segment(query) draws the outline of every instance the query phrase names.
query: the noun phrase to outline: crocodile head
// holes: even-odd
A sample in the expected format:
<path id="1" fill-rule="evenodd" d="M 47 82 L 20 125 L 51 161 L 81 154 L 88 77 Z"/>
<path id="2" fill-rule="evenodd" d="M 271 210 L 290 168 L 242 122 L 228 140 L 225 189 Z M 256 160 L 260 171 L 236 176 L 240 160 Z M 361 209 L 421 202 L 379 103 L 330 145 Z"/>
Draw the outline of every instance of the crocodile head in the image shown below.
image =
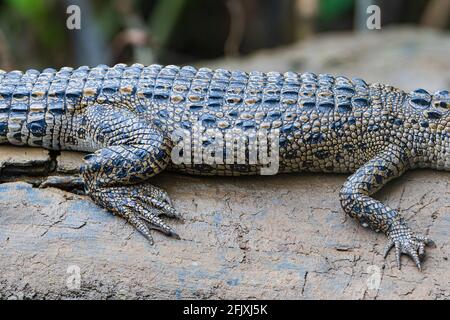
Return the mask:
<path id="1" fill-rule="evenodd" d="M 435 148 L 436 152 L 436 168 L 448 171 L 450 171 L 450 95 L 448 90 L 443 90 L 435 93 L 432 98 L 431 107 L 432 111 L 434 109 L 441 112 L 441 118 L 437 122 L 437 128 L 433 133 L 436 139 L 436 144 Z"/>
<path id="2" fill-rule="evenodd" d="M 411 92 L 408 96 L 407 100 L 412 109 L 409 109 L 411 113 L 408 123 L 413 132 L 412 139 L 414 158 L 414 166 L 450 171 L 450 93 L 446 90 L 438 91 L 433 95 L 429 94 L 425 89 L 418 89 Z"/>

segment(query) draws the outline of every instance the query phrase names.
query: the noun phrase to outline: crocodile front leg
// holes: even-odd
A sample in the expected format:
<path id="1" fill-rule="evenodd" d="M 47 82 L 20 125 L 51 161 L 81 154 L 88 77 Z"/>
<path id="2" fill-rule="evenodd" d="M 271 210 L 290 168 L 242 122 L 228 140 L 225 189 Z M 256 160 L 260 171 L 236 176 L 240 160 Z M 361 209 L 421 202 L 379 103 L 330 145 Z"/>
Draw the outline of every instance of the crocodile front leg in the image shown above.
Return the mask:
<path id="1" fill-rule="evenodd" d="M 434 243 L 431 240 L 422 236 L 415 235 L 407 225 L 403 218 L 397 211 L 370 197 L 373 194 L 389 181 L 403 174 L 409 168 L 409 160 L 407 155 L 399 146 L 391 145 L 387 149 L 377 156 L 369 161 L 348 178 L 340 192 L 341 203 L 344 211 L 352 217 L 357 219 L 364 226 L 369 227 L 377 232 L 382 231 L 388 236 L 389 241 L 385 250 L 384 257 L 386 257 L 391 248 L 395 246 L 397 266 L 401 268 L 400 257 L 402 253 L 409 255 L 414 261 L 418 268 L 421 269 L 420 260 L 424 257 L 425 251 L 425 245 L 430 245 Z"/>
<path id="2" fill-rule="evenodd" d="M 158 217 L 162 215 L 180 218 L 178 212 L 172 207 L 171 202 L 166 192 L 144 182 L 149 178 L 164 170 L 170 160 L 171 142 L 158 128 L 127 110 L 108 105 L 95 105 L 87 108 L 84 116 L 81 120 L 77 132 L 82 134 L 85 141 L 103 146 L 93 153 L 84 157 L 85 163 L 81 170 L 87 193 L 93 200 L 97 204 L 113 213 L 123 217 L 145 236 L 153 244 L 149 228 L 157 229 L 168 235 L 178 237 L 176 233 Z"/>

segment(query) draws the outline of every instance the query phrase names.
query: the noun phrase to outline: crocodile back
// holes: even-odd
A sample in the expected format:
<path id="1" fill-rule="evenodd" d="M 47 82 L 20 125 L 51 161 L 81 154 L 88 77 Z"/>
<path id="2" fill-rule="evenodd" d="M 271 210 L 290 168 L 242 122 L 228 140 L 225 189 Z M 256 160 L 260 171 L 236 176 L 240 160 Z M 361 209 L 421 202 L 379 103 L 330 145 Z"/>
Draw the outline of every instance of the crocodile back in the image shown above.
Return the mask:
<path id="1" fill-rule="evenodd" d="M 83 66 L 75 69 L 64 67 L 58 70 L 49 68 L 39 72 L 35 70 L 0 72 L 0 143 L 7 142 L 17 145 L 41 146 L 50 149 L 66 149 L 92 151 L 99 147 L 79 140 L 83 117 L 83 110 L 89 105 L 104 103 L 127 109 L 157 126 L 168 136 L 179 130 L 192 134 L 196 130 L 217 131 L 224 136 L 228 134 L 250 137 L 264 131 L 277 134 L 281 171 L 319 171 L 352 172 L 390 143 L 403 144 L 413 155 L 414 166 L 425 167 L 448 168 L 449 98 L 447 91 L 441 91 L 432 96 L 422 89 L 407 94 L 391 86 L 380 84 L 368 84 L 361 79 L 327 74 L 231 71 L 205 68 L 134 64 L 130 66 L 119 64 L 112 67 L 101 65 L 94 68 Z M 217 166 L 199 165 L 178 169 L 204 174 L 218 174 Z M 245 164 L 223 169 L 242 174 L 251 173 L 257 169 L 246 160 Z M 214 138 L 203 137 L 203 145 L 214 145 Z"/>
<path id="2" fill-rule="evenodd" d="M 169 133 L 179 129 L 184 130 L 189 134 L 195 131 L 217 131 L 225 137 L 229 135 L 252 137 L 262 131 L 277 134 L 281 171 L 322 171 L 345 172 L 352 171 L 366 161 L 382 147 L 383 139 L 374 139 L 370 137 L 384 135 L 380 123 L 386 115 L 394 114 L 402 105 L 405 94 L 402 91 L 389 86 L 377 85 L 369 85 L 361 79 L 356 78 L 351 80 L 342 76 L 335 77 L 330 74 L 261 72 L 228 71 L 221 69 L 213 70 L 206 68 L 196 69 L 192 67 L 160 66 L 154 65 L 154 87 L 148 86 L 147 97 L 151 98 L 140 107 L 147 108 L 146 117 Z M 177 166 L 177 170 L 200 174 L 252 174 L 258 170 L 258 165 L 250 165 L 247 158 L 245 164 L 223 165 L 219 171 L 216 166 L 202 164 Z M 203 136 L 203 145 L 213 145 L 216 138 Z"/>

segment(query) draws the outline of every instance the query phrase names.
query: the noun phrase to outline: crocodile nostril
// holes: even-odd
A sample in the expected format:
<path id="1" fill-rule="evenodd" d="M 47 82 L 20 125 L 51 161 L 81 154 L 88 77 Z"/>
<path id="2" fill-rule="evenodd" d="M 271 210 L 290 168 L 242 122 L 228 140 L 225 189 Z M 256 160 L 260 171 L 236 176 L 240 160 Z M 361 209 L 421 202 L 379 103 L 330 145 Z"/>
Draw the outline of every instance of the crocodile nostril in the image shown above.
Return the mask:
<path id="1" fill-rule="evenodd" d="M 448 91 L 446 90 L 442 90 L 434 93 L 433 98 L 433 106 L 445 109 L 450 109 L 450 95 Z"/>

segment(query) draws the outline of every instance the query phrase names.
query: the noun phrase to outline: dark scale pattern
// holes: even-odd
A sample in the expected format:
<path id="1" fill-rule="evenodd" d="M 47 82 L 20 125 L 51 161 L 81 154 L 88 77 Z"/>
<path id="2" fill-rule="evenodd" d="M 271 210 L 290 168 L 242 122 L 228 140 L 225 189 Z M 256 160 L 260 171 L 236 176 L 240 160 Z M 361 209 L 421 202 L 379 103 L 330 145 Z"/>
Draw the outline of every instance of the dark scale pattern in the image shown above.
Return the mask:
<path id="1" fill-rule="evenodd" d="M 3 71 L 0 74 L 0 133 L 0 143 L 7 142 L 8 125 L 8 121 L 10 109 L 11 101 L 12 94 L 15 87 L 15 85 L 10 84 L 10 77 L 8 77 L 9 74 Z"/>
<path id="2" fill-rule="evenodd" d="M 65 115 L 68 103 L 75 104 L 79 102 L 70 95 L 69 86 L 69 79 L 72 73 L 72 68 L 65 67 L 55 73 L 47 94 L 46 96 L 47 102 L 47 109 L 45 115 L 45 121 L 46 127 L 44 128 L 45 132 L 43 145 L 50 148 L 55 149 L 61 148 L 61 138 L 62 136 L 61 131 L 63 119 Z M 41 93 L 46 91 L 46 87 L 40 89 Z M 30 145 L 33 143 L 31 140 Z M 42 105 L 41 101 L 40 105 Z M 63 141 L 62 145 L 64 145 Z"/>
<path id="3" fill-rule="evenodd" d="M 254 149 L 252 142 L 268 133 L 277 135 L 279 140 L 259 141 L 270 151 L 279 154 L 279 172 L 296 172 L 300 171 L 352 173 L 340 192 L 341 204 L 346 213 L 360 221 L 362 225 L 386 233 L 389 239 L 386 252 L 394 246 L 399 267 L 401 252 L 410 255 L 419 268 L 425 245 L 433 243 L 429 239 L 413 234 L 399 213 L 371 197 L 380 188 L 409 169 L 424 167 L 450 171 L 450 96 L 448 90 L 439 91 L 432 95 L 422 88 L 408 94 L 391 86 L 327 74 L 229 71 L 220 69 L 135 64 L 131 66 L 119 64 L 111 68 L 107 66 L 47 69 L 40 73 L 35 70 L 0 72 L 0 143 L 24 144 L 58 150 L 66 149 L 91 152 L 86 158 L 82 173 L 87 191 L 96 203 L 125 218 L 151 241 L 150 228 L 155 228 L 169 235 L 178 235 L 160 219 L 161 215 L 180 217 L 165 191 L 141 182 L 167 169 L 193 174 L 232 176 L 258 174 L 268 165 L 262 162 L 263 152 Z M 190 163 L 174 164 L 170 155 L 177 141 L 170 140 L 179 129 L 201 140 L 199 146 L 191 143 Z M 236 141 L 236 146 L 215 148 L 223 137 Z M 201 159 L 206 150 L 210 156 Z M 208 136 L 200 136 L 204 128 Z"/>
<path id="4" fill-rule="evenodd" d="M 8 128 L 7 137 L 9 142 L 16 145 L 20 145 L 24 144 L 21 139 L 21 132 L 22 126 L 26 120 L 28 105 L 25 100 L 27 99 L 23 92 L 24 89 L 21 81 L 23 74 L 21 71 L 14 71 L 7 74 L 5 79 L 11 86 L 10 92 L 11 98 L 10 97 L 9 107 Z"/>
<path id="5" fill-rule="evenodd" d="M 0 143 L 4 143 L 7 142 L 7 137 L 6 137 L 8 125 L 9 107 L 10 102 L 9 97 L 9 92 L 8 88 L 3 85 L 3 80 L 7 74 L 4 70 L 0 70 Z"/>

